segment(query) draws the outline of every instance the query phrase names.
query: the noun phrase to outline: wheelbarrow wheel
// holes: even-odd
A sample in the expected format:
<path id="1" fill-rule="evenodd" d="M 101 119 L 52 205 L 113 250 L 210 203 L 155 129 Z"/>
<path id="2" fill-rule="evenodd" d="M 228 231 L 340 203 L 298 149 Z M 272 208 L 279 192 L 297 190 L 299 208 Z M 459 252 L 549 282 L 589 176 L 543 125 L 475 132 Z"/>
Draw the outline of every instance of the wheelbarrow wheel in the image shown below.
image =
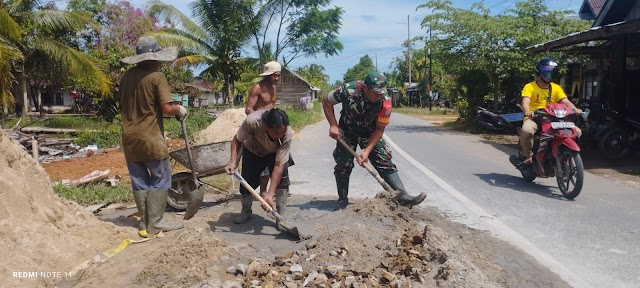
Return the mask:
<path id="1" fill-rule="evenodd" d="M 168 192 L 168 197 L 167 201 L 169 205 L 175 209 L 181 210 L 185 210 L 187 207 L 189 198 L 189 193 L 197 189 L 198 188 L 196 184 L 193 180 L 193 176 L 188 172 L 180 172 L 172 175 L 171 187 Z"/>

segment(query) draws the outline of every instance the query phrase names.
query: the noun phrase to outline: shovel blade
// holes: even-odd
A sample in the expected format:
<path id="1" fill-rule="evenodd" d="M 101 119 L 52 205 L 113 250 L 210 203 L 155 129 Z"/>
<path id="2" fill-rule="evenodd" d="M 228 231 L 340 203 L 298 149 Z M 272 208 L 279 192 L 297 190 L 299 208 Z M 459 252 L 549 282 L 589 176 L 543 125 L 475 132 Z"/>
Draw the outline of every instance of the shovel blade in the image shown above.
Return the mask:
<path id="1" fill-rule="evenodd" d="M 203 201 L 204 191 L 203 186 L 201 186 L 196 189 L 188 193 L 188 201 L 186 210 L 184 216 L 183 220 L 188 220 L 192 218 L 199 210 L 202 205 Z"/>
<path id="2" fill-rule="evenodd" d="M 274 211 L 272 211 L 272 213 L 276 219 L 279 231 L 281 229 L 294 236 L 299 238 L 300 240 L 304 240 L 312 238 L 312 237 L 311 233 L 309 233 L 302 231 L 296 226 L 294 226 L 287 222 L 281 215 Z"/>

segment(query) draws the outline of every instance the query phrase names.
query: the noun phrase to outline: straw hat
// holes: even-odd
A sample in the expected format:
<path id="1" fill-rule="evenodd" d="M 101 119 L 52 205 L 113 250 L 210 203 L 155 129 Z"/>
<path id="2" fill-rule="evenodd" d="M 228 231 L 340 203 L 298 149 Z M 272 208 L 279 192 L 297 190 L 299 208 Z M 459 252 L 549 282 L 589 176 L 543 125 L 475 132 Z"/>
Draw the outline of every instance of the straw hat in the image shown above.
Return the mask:
<path id="1" fill-rule="evenodd" d="M 136 48 L 136 55 L 127 57 L 120 60 L 123 62 L 129 64 L 135 64 L 144 61 L 151 60 L 167 62 L 177 59 L 178 53 L 177 47 L 172 47 L 162 48 L 159 44 L 156 39 L 150 36 L 143 36 L 139 38 Z"/>

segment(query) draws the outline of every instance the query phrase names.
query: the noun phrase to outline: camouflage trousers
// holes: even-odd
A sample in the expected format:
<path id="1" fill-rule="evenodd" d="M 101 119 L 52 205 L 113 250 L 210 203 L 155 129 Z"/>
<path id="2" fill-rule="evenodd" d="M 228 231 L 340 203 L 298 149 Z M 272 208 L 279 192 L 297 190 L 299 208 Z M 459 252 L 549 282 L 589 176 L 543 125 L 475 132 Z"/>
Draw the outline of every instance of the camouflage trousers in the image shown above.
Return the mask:
<path id="1" fill-rule="evenodd" d="M 382 138 L 376 145 L 373 151 L 369 155 L 369 161 L 373 167 L 377 170 L 381 177 L 397 172 L 397 169 L 391 160 L 392 156 L 391 151 L 384 140 Z M 334 175 L 338 178 L 348 178 L 350 175 L 354 166 L 355 166 L 354 157 L 350 152 L 343 148 L 341 144 L 336 142 L 336 147 L 333 154 L 336 164 L 334 168 Z M 341 137 L 355 152 L 357 144 L 361 149 L 366 147 L 369 141 L 369 137 L 362 137 L 342 132 L 341 130 Z"/>

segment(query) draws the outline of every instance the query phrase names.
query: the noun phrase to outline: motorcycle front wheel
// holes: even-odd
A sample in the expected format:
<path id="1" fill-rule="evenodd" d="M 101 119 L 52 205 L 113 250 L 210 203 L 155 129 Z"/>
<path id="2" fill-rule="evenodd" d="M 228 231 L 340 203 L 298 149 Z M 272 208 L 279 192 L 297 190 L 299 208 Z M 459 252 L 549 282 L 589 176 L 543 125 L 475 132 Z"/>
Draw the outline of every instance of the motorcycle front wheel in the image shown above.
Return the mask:
<path id="1" fill-rule="evenodd" d="M 584 166 L 580 154 L 576 151 L 571 150 L 564 148 L 559 153 L 557 161 L 556 178 L 561 193 L 568 199 L 574 199 L 579 195 L 583 186 L 584 178 Z"/>
<path id="2" fill-rule="evenodd" d="M 599 148 L 605 157 L 611 160 L 617 160 L 625 158 L 629 156 L 633 151 L 631 146 L 627 143 L 625 138 L 629 134 L 623 129 L 619 128 L 615 128 L 604 135 L 600 141 Z"/>

